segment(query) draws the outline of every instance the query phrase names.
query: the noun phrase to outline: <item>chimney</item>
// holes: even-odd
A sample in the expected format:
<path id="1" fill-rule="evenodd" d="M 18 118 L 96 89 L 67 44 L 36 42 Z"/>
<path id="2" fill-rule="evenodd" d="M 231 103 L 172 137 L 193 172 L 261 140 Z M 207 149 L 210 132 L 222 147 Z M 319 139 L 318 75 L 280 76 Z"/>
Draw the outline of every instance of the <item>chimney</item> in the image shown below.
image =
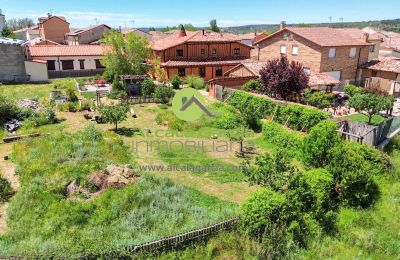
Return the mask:
<path id="1" fill-rule="evenodd" d="M 181 25 L 181 28 L 179 33 L 179 37 L 183 37 L 187 36 L 186 31 L 183 25 Z"/>
<path id="2" fill-rule="evenodd" d="M 281 30 L 285 28 L 286 28 L 286 21 L 281 21 L 280 26 L 280 30 Z"/>
<path id="3" fill-rule="evenodd" d="M 202 29 L 202 35 L 205 35 L 205 31 L 206 30 Z"/>
<path id="4" fill-rule="evenodd" d="M 363 39 L 365 42 L 369 42 L 369 33 L 364 33 L 363 35 Z"/>
<path id="5" fill-rule="evenodd" d="M 257 36 L 257 31 L 255 29 L 254 34 L 254 36 Z"/>

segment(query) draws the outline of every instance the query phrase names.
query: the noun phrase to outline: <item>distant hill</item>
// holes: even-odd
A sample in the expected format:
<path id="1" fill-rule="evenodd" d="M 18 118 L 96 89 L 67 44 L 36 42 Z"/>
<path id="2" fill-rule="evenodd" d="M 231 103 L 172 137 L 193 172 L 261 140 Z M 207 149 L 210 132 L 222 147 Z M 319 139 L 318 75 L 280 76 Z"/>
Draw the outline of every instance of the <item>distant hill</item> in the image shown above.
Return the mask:
<path id="1" fill-rule="evenodd" d="M 387 20 L 363 21 L 361 22 L 354 22 L 332 23 L 313 23 L 305 24 L 307 23 L 293 24 L 288 24 L 288 26 L 301 26 L 308 27 L 312 26 L 319 27 L 348 28 L 350 27 L 355 28 L 363 28 L 369 26 L 378 28 L 383 30 L 396 32 L 400 32 L 400 18 L 397 19 Z M 253 32 L 262 32 L 271 33 L 279 30 L 279 24 L 258 24 L 256 25 L 248 25 L 229 27 L 221 27 L 221 31 L 237 33 L 239 34 Z M 165 27 L 151 28 L 153 30 L 162 31 L 166 31 L 174 29 L 178 29 L 178 25 L 173 27 Z M 191 30 L 204 29 L 200 27 L 196 28 L 190 24 L 184 25 Z M 145 31 L 148 31 L 150 28 L 141 28 Z"/>

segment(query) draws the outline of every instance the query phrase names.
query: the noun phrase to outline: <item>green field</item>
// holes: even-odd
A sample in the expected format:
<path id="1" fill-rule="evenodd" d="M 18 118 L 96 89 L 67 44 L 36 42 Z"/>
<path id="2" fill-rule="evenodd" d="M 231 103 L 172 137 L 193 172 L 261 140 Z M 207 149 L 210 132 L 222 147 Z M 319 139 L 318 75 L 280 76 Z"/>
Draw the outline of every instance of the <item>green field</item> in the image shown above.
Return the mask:
<path id="1" fill-rule="evenodd" d="M 345 117 L 344 118 L 348 120 L 357 122 L 368 123 L 368 118 L 366 115 L 360 114 L 352 114 L 354 115 L 349 115 Z M 385 117 L 378 115 L 374 115 L 371 120 L 371 125 L 377 125 L 382 122 L 386 120 Z"/>

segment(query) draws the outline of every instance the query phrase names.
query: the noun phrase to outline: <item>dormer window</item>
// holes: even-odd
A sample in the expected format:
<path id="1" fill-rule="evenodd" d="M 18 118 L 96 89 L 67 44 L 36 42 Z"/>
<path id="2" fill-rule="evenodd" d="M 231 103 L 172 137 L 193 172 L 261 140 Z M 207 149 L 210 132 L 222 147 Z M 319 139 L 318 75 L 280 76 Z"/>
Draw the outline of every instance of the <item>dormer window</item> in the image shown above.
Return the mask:
<path id="1" fill-rule="evenodd" d="M 240 48 L 234 48 L 234 55 L 240 55 Z"/>
<path id="2" fill-rule="evenodd" d="M 179 57 L 183 57 L 183 49 L 177 49 L 176 52 L 176 56 Z"/>

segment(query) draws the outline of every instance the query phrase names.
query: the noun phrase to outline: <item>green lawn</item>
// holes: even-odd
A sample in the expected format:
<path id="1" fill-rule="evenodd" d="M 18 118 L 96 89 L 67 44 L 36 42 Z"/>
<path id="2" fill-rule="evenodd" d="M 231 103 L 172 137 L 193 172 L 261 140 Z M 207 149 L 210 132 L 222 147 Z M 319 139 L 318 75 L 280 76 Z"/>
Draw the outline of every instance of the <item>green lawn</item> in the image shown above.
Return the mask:
<path id="1" fill-rule="evenodd" d="M 17 100 L 25 98 L 36 98 L 38 99 L 49 98 L 49 94 L 50 92 L 53 88 L 51 84 L 19 84 L 15 85 L 0 85 L 0 93 L 5 96 L 13 99 Z"/>
<path id="2" fill-rule="evenodd" d="M 367 123 L 368 123 L 368 118 L 366 115 L 360 114 L 352 114 L 354 115 L 350 115 L 343 117 L 346 119 L 352 121 Z M 385 117 L 379 115 L 375 115 L 372 117 L 371 124 L 372 125 L 376 126 L 377 125 L 383 121 L 386 120 Z"/>
<path id="3" fill-rule="evenodd" d="M 80 187 L 87 187 L 87 177 L 90 173 L 104 168 L 110 164 L 135 164 L 128 147 L 114 134 L 108 133 L 102 137 L 101 132 L 92 129 L 74 134 L 56 134 L 45 138 L 29 140 L 15 144 L 12 159 L 17 165 L 17 171 L 20 177 L 21 187 L 13 198 L 8 209 L 8 229 L 6 234 L 0 237 L 0 251 L 2 256 L 16 255 L 30 257 L 40 254 L 70 258 L 93 252 L 99 253 L 113 250 L 128 245 L 138 244 L 162 237 L 167 236 L 219 221 L 237 214 L 236 205 L 175 183 L 168 179 L 154 177 L 143 174 L 137 182 L 119 189 L 108 189 L 89 200 L 77 200 L 66 197 L 66 186 L 74 179 Z"/>

